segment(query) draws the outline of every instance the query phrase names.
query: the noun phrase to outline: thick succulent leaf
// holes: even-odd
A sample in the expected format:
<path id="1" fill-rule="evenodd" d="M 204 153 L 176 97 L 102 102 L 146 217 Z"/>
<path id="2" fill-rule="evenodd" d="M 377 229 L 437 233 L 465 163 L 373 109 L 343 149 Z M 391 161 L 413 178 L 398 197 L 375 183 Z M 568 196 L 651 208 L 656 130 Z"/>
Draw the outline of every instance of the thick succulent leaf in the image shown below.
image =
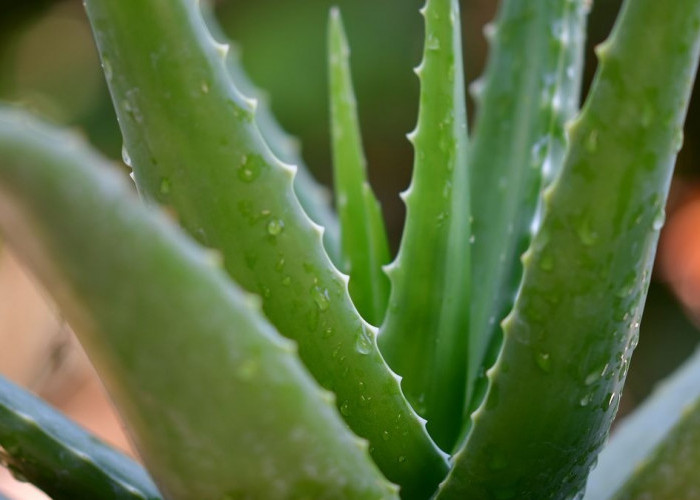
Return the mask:
<path id="1" fill-rule="evenodd" d="M 312 220 L 324 228 L 323 243 L 331 259 L 337 266 L 341 266 L 340 232 L 337 218 L 330 206 L 331 196 L 327 188 L 316 182 L 302 158 L 298 140 L 287 133 L 281 126 L 272 113 L 268 96 L 254 85 L 244 70 L 239 50 L 232 44 L 227 54 L 226 65 L 231 79 L 242 94 L 257 100 L 256 123 L 265 141 L 277 158 L 286 163 L 297 167 L 297 172 L 292 185 L 301 205 Z M 210 3 L 205 1 L 201 5 L 206 23 L 213 36 L 221 43 L 230 43 L 218 23 L 211 8 Z"/>
<path id="2" fill-rule="evenodd" d="M 513 310 L 503 323 L 504 343 L 496 365 L 488 371 L 490 385 L 483 405 L 474 413 L 472 429 L 463 448 L 454 456 L 454 466 L 438 498 L 523 499 L 566 498 L 582 489 L 591 466 L 605 440 L 617 407 L 630 356 L 636 341 L 666 198 L 700 48 L 700 3 L 690 0 L 662 4 L 655 0 L 627 0 L 611 38 L 599 50 L 600 68 L 586 106 L 569 130 L 571 143 L 561 174 L 545 192 L 542 225 L 524 259 L 524 279 Z"/>
<path id="3" fill-rule="evenodd" d="M 381 267 L 389 262 L 389 248 L 380 206 L 367 181 L 366 162 L 362 148 L 358 114 L 351 78 L 349 59 L 349 49 L 339 10 L 332 8 L 328 27 L 330 99 L 334 181 L 337 208 L 341 224 L 341 238 L 344 268 L 349 274 L 349 290 L 352 298 L 359 311 L 369 323 L 379 325 L 386 311 L 389 289 L 389 282 Z"/>
<path id="4" fill-rule="evenodd" d="M 700 463 L 700 401 L 696 401 L 693 405 L 685 409 L 682 414 L 682 418 L 651 456 L 642 464 L 621 490 L 613 496 L 614 500 L 634 500 L 657 499 L 690 500 L 697 499 L 700 492 L 700 478 L 698 478 L 698 467 Z"/>
<path id="5" fill-rule="evenodd" d="M 641 405 L 617 426 L 609 442 L 598 457 L 597 464 L 589 476 L 584 500 L 605 500 L 613 498 L 639 498 L 638 494 L 630 494 L 635 490 L 651 487 L 656 489 L 647 498 L 681 499 L 690 497 L 681 493 L 693 487 L 700 492 L 700 481 L 697 472 L 700 462 L 700 437 L 697 432 L 700 428 L 698 405 L 700 398 L 700 350 L 671 376 Z M 661 485 L 659 479 L 675 492 L 657 490 Z M 666 477 L 662 470 L 664 463 L 672 473 L 671 477 Z M 686 428 L 694 421 L 694 427 Z M 685 448 L 686 444 L 694 448 Z"/>
<path id="6" fill-rule="evenodd" d="M 581 81 L 587 0 L 505 0 L 501 5 L 497 20 L 485 30 L 491 44 L 491 54 L 484 78 L 471 86 L 477 103 L 477 115 L 470 157 L 473 226 L 471 311 L 468 388 L 470 395 L 468 413 L 481 402 L 486 385 L 484 369 L 490 367 L 494 360 L 487 352 L 497 353 L 501 340 L 500 323 L 512 306 L 517 288 L 522 278 L 522 268 L 519 259 L 530 241 L 542 188 L 561 167 L 566 142 L 564 124 L 578 109 Z"/>
<path id="7" fill-rule="evenodd" d="M 304 213 L 291 186 L 295 171 L 279 162 L 272 154 L 254 124 L 254 106 L 239 93 L 230 80 L 225 65 L 225 48 L 212 41 L 194 0 L 119 0 L 89 0 L 85 1 L 139 189 L 150 198 L 170 206 L 182 224 L 198 240 L 222 252 L 225 268 L 243 288 L 261 295 L 265 314 L 282 334 L 297 341 L 303 362 L 322 385 L 336 393 L 339 409 L 355 433 L 369 440 L 373 457 L 388 478 L 402 486 L 404 495 L 429 495 L 446 472 L 445 459 L 428 436 L 423 423 L 403 397 L 398 381 L 377 350 L 374 330 L 359 316 L 348 294 L 347 281 L 330 262 L 321 242 L 321 231 Z"/>
<path id="8" fill-rule="evenodd" d="M 0 462 L 7 467 L 17 476 L 37 486 L 54 500 L 84 498 L 143 500 L 160 499 L 161 495 L 144 469 L 130 458 L 112 448 L 71 421 L 41 400 L 0 376 Z"/>
<path id="9" fill-rule="evenodd" d="M 218 499 L 230 497 L 284 498 L 299 497 L 360 498 L 394 496 L 395 490 L 381 475 L 367 453 L 367 443 L 352 435 L 332 404 L 332 396 L 317 385 L 297 358 L 292 343 L 278 335 L 261 313 L 258 301 L 232 284 L 214 257 L 187 239 L 164 215 L 147 209 L 133 196 L 123 179 L 75 139 L 4 110 L 0 119 L 0 227 L 10 243 L 41 280 L 79 336 L 131 430 L 136 445 L 164 496 L 174 499 Z"/>
<path id="10" fill-rule="evenodd" d="M 403 377 L 402 386 L 407 396 L 418 412 L 428 420 L 428 429 L 441 447 L 451 449 L 461 424 L 460 417 L 464 407 L 469 318 L 470 256 L 469 176 L 467 168 L 467 133 L 459 6 L 457 0 L 428 0 L 423 11 L 426 27 L 423 61 L 417 70 L 421 82 L 420 105 L 417 129 L 409 136 L 415 148 L 415 160 L 411 186 L 404 194 L 407 210 L 406 222 L 398 256 L 388 269 L 392 287 L 388 312 L 379 337 L 382 351 L 390 365 Z"/>

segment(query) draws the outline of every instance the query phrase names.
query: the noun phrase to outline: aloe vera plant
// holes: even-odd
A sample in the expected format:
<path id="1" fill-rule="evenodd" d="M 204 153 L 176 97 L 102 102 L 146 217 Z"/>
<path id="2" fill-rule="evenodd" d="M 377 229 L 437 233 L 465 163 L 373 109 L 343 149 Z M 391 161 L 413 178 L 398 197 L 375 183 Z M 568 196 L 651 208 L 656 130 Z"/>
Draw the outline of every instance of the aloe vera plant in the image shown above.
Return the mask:
<path id="1" fill-rule="evenodd" d="M 418 124 L 409 137 L 415 151 L 412 185 L 404 192 L 408 218 L 397 256 L 391 261 L 381 210 L 368 182 L 350 70 L 349 49 L 338 9 L 331 12 L 328 28 L 331 123 L 337 216 L 250 82 L 210 11 L 194 0 L 85 0 L 85 4 L 124 139 L 124 155 L 143 201 L 85 142 L 9 107 L 0 108 L 0 231 L 40 279 L 78 333 L 126 423 L 146 469 L 105 446 L 11 384 L 0 383 L 0 461 L 18 475 L 37 484 L 54 497 L 209 499 L 258 498 L 579 499 L 613 421 L 637 336 L 666 197 L 700 51 L 700 2 L 627 0 L 609 39 L 598 48 L 599 69 L 592 89 L 579 111 L 582 50 L 588 4 L 585 0 L 503 0 L 496 22 L 486 31 L 493 47 L 485 77 L 474 89 L 478 108 L 473 130 L 468 132 L 458 0 L 426 0 L 423 61 L 416 69 L 421 85 Z M 698 393 L 681 389 L 700 362 L 695 358 L 670 382 L 667 394 L 652 398 L 601 456 L 624 462 L 630 433 L 643 445 L 628 464 L 593 474 L 587 498 L 638 498 L 647 494 L 689 498 L 699 486 L 695 478 Z"/>

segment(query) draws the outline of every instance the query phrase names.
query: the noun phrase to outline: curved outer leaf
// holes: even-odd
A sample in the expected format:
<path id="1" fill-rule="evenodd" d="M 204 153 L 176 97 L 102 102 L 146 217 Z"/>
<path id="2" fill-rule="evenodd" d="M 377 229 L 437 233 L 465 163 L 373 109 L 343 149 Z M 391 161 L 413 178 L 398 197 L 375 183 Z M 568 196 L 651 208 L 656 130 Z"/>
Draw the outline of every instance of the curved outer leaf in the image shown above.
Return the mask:
<path id="1" fill-rule="evenodd" d="M 670 488 L 689 485 L 681 479 L 681 473 L 690 472 L 683 466 L 686 461 L 692 472 L 691 484 L 700 489 L 697 472 L 700 461 L 697 451 L 700 447 L 692 429 L 681 430 L 686 424 L 681 421 L 697 419 L 697 403 L 700 399 L 700 351 L 698 351 L 658 387 L 655 392 L 617 426 L 609 442 L 598 457 L 596 466 L 588 477 L 584 500 L 605 500 L 617 497 L 616 493 L 627 483 L 625 490 L 629 491 L 646 483 L 658 471 L 659 463 L 654 460 L 667 453 L 671 455 L 668 459 L 680 462 L 669 468 L 673 471 L 673 478 L 664 478 Z M 695 449 L 688 454 L 677 448 L 682 444 L 673 435 L 686 436 Z M 658 491 L 647 498 L 672 499 L 680 500 L 687 497 L 679 494 L 662 494 Z M 674 456 L 674 450 L 679 452 Z"/>
<path id="2" fill-rule="evenodd" d="M 240 55 L 236 47 L 231 45 L 226 58 L 226 64 L 229 75 L 240 92 L 244 95 L 256 99 L 258 103 L 255 122 L 267 144 L 278 159 L 297 168 L 293 186 L 300 203 L 310 218 L 324 228 L 323 241 L 325 249 L 336 266 L 341 266 L 340 232 L 337 218 L 330 206 L 331 198 L 330 192 L 313 178 L 301 155 L 298 140 L 284 131 L 272 113 L 267 95 L 255 86 L 244 71 Z M 213 36 L 221 43 L 230 43 L 216 20 L 209 3 L 205 1 L 201 5 L 206 23 Z"/>
<path id="3" fill-rule="evenodd" d="M 676 500 L 692 500 L 698 498 L 700 491 L 700 480 L 698 476 L 698 465 L 700 465 L 700 401 L 695 401 L 693 405 L 686 408 L 682 415 L 682 418 L 645 463 L 641 464 L 635 474 L 613 498 L 619 500 L 671 499 Z"/>
<path id="4" fill-rule="evenodd" d="M 101 441 L 28 392 L 0 376 L 0 461 L 14 472 L 41 489 L 55 500 L 85 498 L 144 500 L 160 499 L 161 495 L 144 469 L 134 461 Z"/>
<path id="5" fill-rule="evenodd" d="M 451 449 L 461 424 L 459 417 L 464 404 L 469 312 L 470 239 L 469 208 L 469 178 L 466 161 L 467 147 L 466 113 L 462 62 L 459 5 L 456 0 L 428 0 L 423 11 L 426 28 L 424 58 L 417 71 L 421 81 L 420 108 L 417 128 L 409 137 L 416 149 L 412 184 L 404 194 L 407 210 L 406 223 L 397 259 L 387 270 L 392 284 L 389 308 L 379 339 L 382 351 L 390 365 L 403 377 L 402 388 L 418 412 L 428 420 L 428 429 L 441 447 Z"/>
<path id="6" fill-rule="evenodd" d="M 472 248 L 473 267 L 468 386 L 470 397 L 467 415 L 481 402 L 486 385 L 484 369 L 492 365 L 501 341 L 499 324 L 512 306 L 517 288 L 523 276 L 519 259 L 529 244 L 542 188 L 561 167 L 566 143 L 564 124 L 578 109 L 583 57 L 587 0 L 543 0 L 523 1 L 506 0 L 502 3 L 496 23 L 486 29 L 492 52 L 484 78 L 471 86 L 479 107 L 470 155 L 474 244 Z"/>
<path id="7" fill-rule="evenodd" d="M 174 499 L 215 499 L 244 496 L 261 498 L 321 497 L 332 498 L 373 498 L 394 496 L 395 488 L 384 480 L 367 454 L 367 444 L 350 433 L 332 404 L 332 396 L 319 388 L 294 354 L 294 345 L 279 336 L 262 316 L 258 302 L 231 283 L 215 261 L 162 217 L 139 204 L 118 175 L 71 137 L 5 112 L 0 117 L 0 228 L 50 291 L 79 335 L 131 429 L 144 460 L 166 497 Z"/>
<path id="8" fill-rule="evenodd" d="M 524 259 L 525 275 L 513 311 L 504 322 L 504 344 L 497 363 L 489 372 L 490 385 L 484 404 L 473 414 L 473 425 L 465 446 L 454 456 L 454 466 L 438 498 L 523 499 L 566 498 L 582 489 L 590 468 L 605 439 L 615 413 L 631 353 L 634 348 L 667 193 L 700 47 L 700 4 L 695 0 L 681 0 L 671 4 L 650 0 L 627 1 L 611 39 L 599 49 L 600 69 L 583 113 L 570 128 L 571 143 L 562 172 L 545 194 L 543 223 Z"/>
<path id="9" fill-rule="evenodd" d="M 293 169 L 281 164 L 271 153 L 254 124 L 253 106 L 233 86 L 224 67 L 225 49 L 210 38 L 194 0 L 119 0 L 86 0 L 86 4 L 139 188 L 149 197 L 170 205 L 184 227 L 202 242 L 223 252 L 225 268 L 239 284 L 262 297 L 265 314 L 283 335 L 298 341 L 300 356 L 317 381 L 337 394 L 340 410 L 354 432 L 370 441 L 372 456 L 387 477 L 402 487 L 404 495 L 428 496 L 446 473 L 446 461 L 401 393 L 397 377 L 388 369 L 376 346 L 375 332 L 361 319 L 348 295 L 347 279 L 334 268 L 321 245 L 321 230 L 307 218 L 292 189 Z"/>
<path id="10" fill-rule="evenodd" d="M 362 148 L 359 123 L 355 98 L 352 86 L 349 59 L 349 49 L 339 10 L 331 9 L 328 31 L 329 69 L 334 178 L 337 206 L 341 224 L 341 238 L 343 253 L 344 267 L 349 273 L 349 290 L 352 298 L 359 311 L 368 322 L 375 325 L 380 324 L 386 311 L 389 289 L 389 282 L 381 267 L 389 262 L 389 248 L 380 206 L 368 183 L 366 173 L 366 162 Z"/>

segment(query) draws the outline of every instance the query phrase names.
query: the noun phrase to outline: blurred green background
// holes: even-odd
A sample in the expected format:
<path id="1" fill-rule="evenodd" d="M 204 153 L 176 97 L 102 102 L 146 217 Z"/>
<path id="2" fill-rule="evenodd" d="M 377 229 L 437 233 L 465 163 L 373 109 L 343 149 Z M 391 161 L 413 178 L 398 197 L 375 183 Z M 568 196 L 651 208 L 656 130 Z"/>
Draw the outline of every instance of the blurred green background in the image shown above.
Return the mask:
<path id="1" fill-rule="evenodd" d="M 273 111 L 286 129 L 302 140 L 304 157 L 318 179 L 327 184 L 331 182 L 325 52 L 326 17 L 330 5 L 340 5 L 352 48 L 352 63 L 371 181 L 384 208 L 394 250 L 398 244 L 405 212 L 397 193 L 408 186 L 413 154 L 405 135 L 416 124 L 418 81 L 411 69 L 420 62 L 423 24 L 418 11 L 424 0 L 221 0 L 215 6 L 224 29 L 242 48 L 243 62 L 253 80 L 270 94 Z M 93 144 L 118 162 L 122 142 L 80 0 L 0 0 L 0 99 L 19 103 L 51 120 L 82 130 Z M 698 331 L 656 273 L 649 296 L 639 347 L 631 367 L 622 410 L 644 397 L 656 381 L 692 351 L 698 340 Z M 462 0 L 466 79 L 470 83 L 483 71 L 487 50 L 481 27 L 493 17 L 498 3 L 494 0 Z M 700 169 L 697 161 L 700 112 L 695 98 L 690 110 L 674 193 L 696 183 Z M 596 66 L 592 48 L 607 36 L 619 7 L 619 0 L 598 1 L 590 14 L 585 85 L 589 84 Z M 474 116 L 473 102 L 469 101 L 470 121 Z"/>

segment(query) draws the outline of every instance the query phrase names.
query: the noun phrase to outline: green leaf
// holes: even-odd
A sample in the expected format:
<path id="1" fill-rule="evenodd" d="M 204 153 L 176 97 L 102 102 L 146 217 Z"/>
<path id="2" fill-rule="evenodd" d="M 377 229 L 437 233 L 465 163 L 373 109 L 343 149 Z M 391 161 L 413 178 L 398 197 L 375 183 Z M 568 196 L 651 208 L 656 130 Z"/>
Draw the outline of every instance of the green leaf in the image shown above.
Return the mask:
<path id="1" fill-rule="evenodd" d="M 578 110 L 584 47 L 586 0 L 505 0 L 501 5 L 497 20 L 485 30 L 491 44 L 491 53 L 484 77 L 472 86 L 478 110 L 470 155 L 474 244 L 472 248 L 473 271 L 470 334 L 468 389 L 471 395 L 467 415 L 481 402 L 486 385 L 484 370 L 492 365 L 501 343 L 500 323 L 510 309 L 522 277 L 522 267 L 519 260 L 530 241 L 541 191 L 561 167 L 566 143 L 564 124 Z"/>
<path id="2" fill-rule="evenodd" d="M 429 437 L 421 421 L 404 398 L 395 375 L 387 367 L 376 346 L 375 331 L 359 316 L 348 294 L 347 280 L 331 263 L 321 243 L 321 230 L 307 218 L 292 188 L 294 170 L 280 163 L 272 154 L 254 123 L 254 106 L 233 86 L 225 66 L 226 48 L 212 41 L 194 0 L 119 0 L 86 0 L 88 12 L 139 189 L 148 197 L 169 206 L 184 227 L 201 242 L 222 252 L 225 269 L 242 287 L 261 296 L 265 314 L 282 334 L 298 342 L 301 359 L 321 385 L 335 392 L 342 415 L 356 434 L 369 440 L 372 456 L 387 477 L 402 487 L 404 495 L 428 496 L 446 473 L 446 461 Z"/>
<path id="3" fill-rule="evenodd" d="M 700 429 L 700 424 L 696 422 L 694 428 L 687 429 L 688 422 L 698 419 L 697 403 L 700 399 L 700 351 L 698 351 L 659 386 L 652 395 L 639 406 L 617 426 L 606 446 L 598 457 L 597 464 L 589 476 L 584 500 L 605 500 L 618 497 L 618 493 L 623 487 L 628 493 L 635 489 L 653 485 L 658 488 L 659 465 L 667 461 L 675 461 L 668 470 L 673 470 L 673 476 L 663 478 L 669 488 L 681 488 L 690 485 L 700 487 L 696 473 L 700 460 L 696 450 L 700 449 L 695 429 Z M 657 490 L 647 498 L 684 499 L 680 489 L 673 494 L 665 494 Z M 682 448 L 687 445 L 695 446 L 695 450 Z M 691 477 L 685 475 L 692 471 Z M 669 456 L 659 462 L 665 455 Z"/>
<path id="4" fill-rule="evenodd" d="M 359 121 L 355 97 L 352 85 L 349 61 L 349 49 L 339 10 L 331 9 L 328 30 L 328 45 L 333 163 L 337 208 L 341 223 L 341 239 L 343 251 L 343 268 L 349 272 L 349 291 L 358 310 L 367 321 L 375 325 L 380 324 L 386 311 L 389 289 L 389 282 L 381 267 L 389 263 L 389 248 L 380 206 L 368 183 L 366 173 L 366 162 L 362 148 Z"/>
<path id="5" fill-rule="evenodd" d="M 208 2 L 203 2 L 201 6 L 207 26 L 219 43 L 228 44 L 230 48 L 227 55 L 226 64 L 231 79 L 242 94 L 257 100 L 256 123 L 265 141 L 277 158 L 286 163 L 298 167 L 293 186 L 300 203 L 311 219 L 324 228 L 323 244 L 335 266 L 341 266 L 340 232 L 337 218 L 330 206 L 331 195 L 327 188 L 319 184 L 312 176 L 302 157 L 298 140 L 290 135 L 283 129 L 274 116 L 271 109 L 268 96 L 254 85 L 243 68 L 239 50 L 231 44 L 220 27 Z"/>
<path id="6" fill-rule="evenodd" d="M 484 404 L 473 414 L 473 425 L 464 447 L 454 456 L 454 466 L 438 498 L 523 499 L 564 498 L 579 492 L 608 432 L 618 404 L 631 353 L 635 345 L 669 185 L 700 48 L 700 3 L 691 0 L 662 4 L 654 0 L 627 0 L 611 38 L 599 50 L 600 68 L 584 110 L 569 129 L 571 145 L 561 174 L 545 192 L 542 225 L 524 259 L 524 279 L 513 310 L 504 322 L 504 344 L 497 363 L 488 373 L 490 384 Z"/>
<path id="7" fill-rule="evenodd" d="M 635 474 L 613 498 L 617 500 L 671 499 L 678 500 L 692 500 L 697 498 L 700 481 L 697 473 L 700 462 L 700 401 L 696 400 L 692 405 L 684 409 L 681 419 L 650 457 L 639 467 Z"/>
<path id="8" fill-rule="evenodd" d="M 261 315 L 259 302 L 229 281 L 214 255 L 189 241 L 164 215 L 145 208 L 132 194 L 122 178 L 75 138 L 41 125 L 13 112 L 0 112 L 0 229 L 50 292 L 100 371 L 100 375 L 131 430 L 136 446 L 163 494 L 170 499 L 216 499 L 246 495 L 261 498 L 318 497 L 341 498 L 395 497 L 395 491 L 368 457 L 367 444 L 349 431 L 332 404 L 332 395 L 320 389 L 297 358 L 292 343 L 282 338 Z"/>
<path id="9" fill-rule="evenodd" d="M 421 81 L 420 106 L 417 129 L 409 136 L 416 149 L 412 183 L 404 194 L 407 210 L 406 224 L 397 258 L 388 270 L 392 285 L 388 312 L 379 337 L 382 352 L 391 366 L 403 377 L 402 387 L 413 406 L 428 420 L 428 430 L 443 449 L 451 449 L 461 424 L 460 417 L 464 407 L 469 316 L 470 258 L 469 174 L 467 168 L 467 129 L 458 1 L 454 0 L 429 0 L 423 10 L 426 26 L 423 62 L 416 71 Z"/>
<path id="10" fill-rule="evenodd" d="M 127 499 L 131 500 L 161 499 L 160 494 L 145 470 L 134 461 L 101 441 L 28 392 L 0 376 L 0 462 L 11 470 L 13 474 L 37 486 L 53 499 L 98 498 Z"/>

